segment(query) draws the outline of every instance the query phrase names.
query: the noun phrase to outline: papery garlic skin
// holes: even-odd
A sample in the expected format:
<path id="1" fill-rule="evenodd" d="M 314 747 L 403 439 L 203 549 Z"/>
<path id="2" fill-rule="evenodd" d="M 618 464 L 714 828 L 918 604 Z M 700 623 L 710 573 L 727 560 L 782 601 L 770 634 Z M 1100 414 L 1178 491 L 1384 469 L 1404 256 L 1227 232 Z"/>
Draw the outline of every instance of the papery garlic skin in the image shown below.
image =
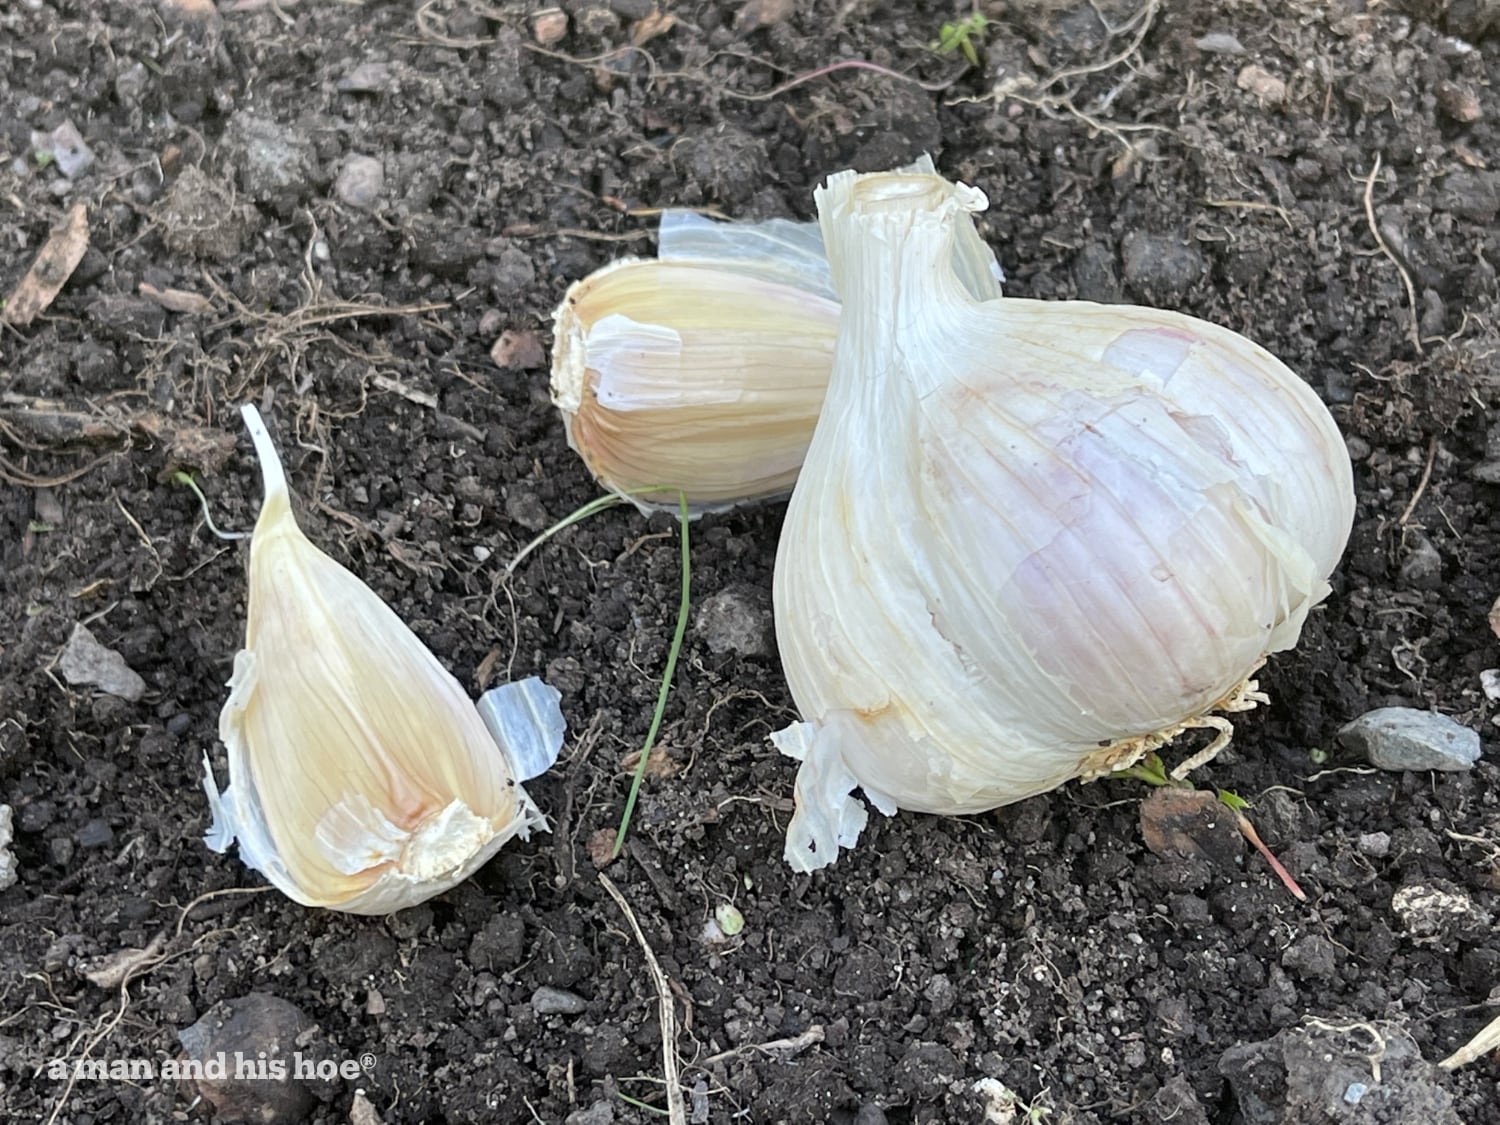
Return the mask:
<path id="1" fill-rule="evenodd" d="M 658 259 L 617 261 L 573 285 L 556 311 L 551 396 L 563 415 L 569 443 L 601 484 L 646 510 L 676 510 L 678 490 L 686 494 L 691 515 L 788 493 L 796 479 L 823 401 L 832 364 L 839 312 L 818 225 L 780 220 L 744 224 L 714 222 L 686 211 L 667 211 L 661 219 Z M 971 223 L 954 236 L 953 267 L 969 291 L 983 298 L 999 296 L 1000 271 Z M 933 163 L 925 156 L 911 168 L 931 173 Z"/>
<path id="2" fill-rule="evenodd" d="M 683 488 L 694 513 L 788 492 L 795 480 L 823 398 L 838 322 L 838 304 L 798 287 L 696 262 L 626 261 L 607 267 L 571 287 L 555 316 L 552 391 L 565 422 L 569 442 L 601 484 L 650 510 Z"/>
<path id="3" fill-rule="evenodd" d="M 220 795 L 205 754 L 205 786 L 214 818 L 206 842 L 220 852 L 237 838 L 242 860 L 298 903 L 363 914 L 382 914 L 416 904 L 466 879 L 509 839 L 547 825 L 518 782 L 517 771 L 460 685 L 391 609 L 356 576 L 311 544 L 294 520 L 283 470 L 259 413 L 247 406 L 243 411 L 261 462 L 266 495 L 251 543 L 246 648 L 237 654 L 219 732 L 228 754 L 230 783 Z M 489 692 L 485 705 L 505 717 L 490 726 L 532 732 L 555 760 L 564 733 L 557 692 L 534 679 Z M 542 752 L 531 746 L 529 776 Z"/>
<path id="4" fill-rule="evenodd" d="M 1352 472 L 1341 436 L 1317 395 L 1270 354 L 1236 334 L 1177 313 L 1076 302 L 973 301 L 946 265 L 953 228 L 987 201 L 978 190 L 925 175 L 834 176 L 817 194 L 825 241 L 844 308 L 829 395 L 783 527 L 775 574 L 775 624 L 785 673 L 804 722 L 774 736 L 778 748 L 802 761 L 786 859 L 802 871 L 827 864 L 859 835 L 866 813 L 849 793 L 857 784 L 877 807 L 958 815 L 996 808 L 1128 761 L 1214 709 L 1237 703 L 1264 657 L 1295 644 L 1309 609 L 1324 597 L 1353 522 Z"/>

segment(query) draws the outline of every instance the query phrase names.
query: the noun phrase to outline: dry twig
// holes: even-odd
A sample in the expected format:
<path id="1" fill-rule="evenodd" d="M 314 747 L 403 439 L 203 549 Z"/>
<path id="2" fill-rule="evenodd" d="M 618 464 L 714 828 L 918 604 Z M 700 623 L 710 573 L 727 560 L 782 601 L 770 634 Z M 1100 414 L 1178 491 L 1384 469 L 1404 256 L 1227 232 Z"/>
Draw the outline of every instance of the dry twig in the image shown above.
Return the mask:
<path id="1" fill-rule="evenodd" d="M 1397 269 L 1405 288 L 1411 317 L 1410 328 L 1411 341 L 1418 355 L 1424 354 L 1420 333 L 1416 296 L 1413 282 L 1407 269 L 1388 244 L 1378 226 L 1373 205 L 1373 189 L 1382 165 L 1382 155 L 1377 152 L 1371 172 L 1365 181 L 1363 196 L 1363 205 L 1368 227 L 1380 250 Z"/>
<path id="2" fill-rule="evenodd" d="M 1415 491 L 1398 521 L 1398 526 L 1404 527 L 1414 512 L 1429 483 L 1434 466 L 1438 443 L 1435 435 L 1430 439 L 1428 452 L 1423 471 Z"/>
<path id="3" fill-rule="evenodd" d="M 1452 1071 L 1473 1062 L 1492 1051 L 1500 1050 L 1500 1017 L 1499 1015 L 1474 1036 L 1470 1041 L 1439 1064 L 1442 1069 Z"/>
<path id="4" fill-rule="evenodd" d="M 628 902 L 610 879 L 600 872 L 597 877 L 622 911 L 643 953 L 658 995 L 665 1081 L 670 1125 L 686 1125 L 687 1120 L 685 1103 L 680 1083 L 676 1039 L 676 1016 L 670 985 Z"/>

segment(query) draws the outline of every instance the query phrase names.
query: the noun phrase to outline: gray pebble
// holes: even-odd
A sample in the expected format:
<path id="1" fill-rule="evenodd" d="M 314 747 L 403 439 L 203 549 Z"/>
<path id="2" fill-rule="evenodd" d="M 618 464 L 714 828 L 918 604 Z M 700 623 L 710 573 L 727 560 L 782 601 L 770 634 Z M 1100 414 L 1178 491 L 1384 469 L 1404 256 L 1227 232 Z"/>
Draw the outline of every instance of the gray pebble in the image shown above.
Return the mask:
<path id="1" fill-rule="evenodd" d="M 68 683 L 77 686 L 91 686 L 132 702 L 140 700 L 146 689 L 145 681 L 128 666 L 120 654 L 102 645 L 85 626 L 80 623 L 76 625 L 58 662 L 58 669 Z"/>
<path id="2" fill-rule="evenodd" d="M 352 207 L 367 208 L 374 204 L 382 194 L 384 183 L 384 170 L 381 160 L 369 156 L 352 155 L 345 162 L 335 182 L 335 193 L 339 200 Z"/>
<path id="3" fill-rule="evenodd" d="M 64 836 L 56 836 L 49 841 L 49 853 L 53 864 L 61 868 L 65 868 L 69 866 L 75 854 L 75 844 L 71 838 Z"/>
<path id="4" fill-rule="evenodd" d="M 1361 854 L 1371 858 L 1384 858 L 1389 854 L 1391 846 L 1391 837 L 1389 833 L 1382 831 L 1360 834 L 1357 843 L 1357 849 Z"/>
<path id="5" fill-rule="evenodd" d="M 531 1005 L 535 1013 L 540 1016 L 555 1014 L 568 1015 L 577 1015 L 587 1010 L 587 1000 L 573 992 L 548 986 L 541 986 L 536 989 L 531 998 Z"/>
<path id="6" fill-rule="evenodd" d="M 288 216 L 306 194 L 315 163 L 315 156 L 310 139 L 295 128 L 242 110 L 232 118 L 226 131 L 227 146 L 232 153 L 242 191 L 253 200 L 270 205 L 279 214 Z"/>
<path id="7" fill-rule="evenodd" d="M 17 883 L 17 860 L 9 848 L 13 838 L 12 827 L 12 807 L 0 803 L 0 892 Z"/>
<path id="8" fill-rule="evenodd" d="M 533 532 L 541 532 L 550 526 L 553 522 L 546 509 L 534 491 L 527 485 L 517 483 L 507 488 L 504 503 L 504 508 L 507 516 L 526 530 Z"/>
<path id="9" fill-rule="evenodd" d="M 1182 237 L 1137 231 L 1126 235 L 1122 247 L 1123 271 L 1126 282 L 1154 296 L 1175 297 L 1184 293 L 1206 273 L 1207 264 L 1202 254 Z"/>
<path id="10" fill-rule="evenodd" d="M 31 140 L 33 151 L 49 153 L 57 169 L 70 181 L 83 174 L 94 163 L 95 155 L 71 121 L 65 121 L 50 133 L 33 133 Z"/>
<path id="11" fill-rule="evenodd" d="M 565 1120 L 565 1125 L 613 1125 L 615 1118 L 613 1104 L 607 1100 L 601 1100 L 584 1109 L 577 1110 L 569 1114 Z"/>
<path id="12" fill-rule="evenodd" d="M 103 819 L 96 818 L 90 820 L 76 832 L 75 837 L 78 845 L 86 849 L 94 849 L 106 847 L 113 843 L 115 837 L 112 827 Z"/>
<path id="13" fill-rule="evenodd" d="M 696 615 L 695 632 L 704 639 L 711 651 L 717 654 L 732 652 L 745 656 L 765 656 L 771 651 L 772 624 L 770 610 L 763 599 L 741 590 L 730 589 L 714 594 L 702 602 Z"/>
<path id="14" fill-rule="evenodd" d="M 1371 765 L 1388 770 L 1429 770 L 1468 771 L 1480 757 L 1480 739 L 1476 732 L 1439 713 L 1408 708 L 1388 707 L 1369 712 L 1343 727 L 1337 736 L 1341 744 L 1364 755 Z"/>
<path id="15" fill-rule="evenodd" d="M 531 287 L 536 279 L 535 267 L 529 254 L 519 247 L 504 240 L 492 240 L 485 248 L 486 255 L 492 262 L 489 272 L 490 283 L 495 293 L 502 296 L 523 291 Z"/>
<path id="16" fill-rule="evenodd" d="M 1392 898 L 1392 912 L 1400 920 L 1407 935 L 1417 944 L 1449 946 L 1459 941 L 1477 941 L 1491 934 L 1492 919 L 1488 911 L 1474 901 L 1460 888 L 1414 884 L 1400 888 Z"/>
<path id="17" fill-rule="evenodd" d="M 609 8 L 618 15 L 629 20 L 638 20 L 646 18 L 655 8 L 654 0 L 609 0 Z"/>
<path id="18" fill-rule="evenodd" d="M 1195 45 L 1199 50 L 1209 53 L 1240 55 L 1245 53 L 1245 49 L 1236 36 L 1231 33 L 1222 31 L 1211 32 L 1195 40 Z"/>
<path id="19" fill-rule="evenodd" d="M 887 1125 L 888 1117 L 879 1105 L 872 1103 L 868 1103 L 860 1108 L 855 1116 L 853 1125 Z"/>
<path id="20" fill-rule="evenodd" d="M 1404 584 L 1415 589 L 1437 589 L 1442 580 L 1442 557 L 1426 535 L 1417 534 L 1399 573 Z"/>
<path id="21" fill-rule="evenodd" d="M 393 71 L 390 63 L 381 61 L 366 61 L 360 63 L 337 81 L 336 88 L 339 92 L 350 93 L 370 93 L 387 91 L 393 87 Z"/>

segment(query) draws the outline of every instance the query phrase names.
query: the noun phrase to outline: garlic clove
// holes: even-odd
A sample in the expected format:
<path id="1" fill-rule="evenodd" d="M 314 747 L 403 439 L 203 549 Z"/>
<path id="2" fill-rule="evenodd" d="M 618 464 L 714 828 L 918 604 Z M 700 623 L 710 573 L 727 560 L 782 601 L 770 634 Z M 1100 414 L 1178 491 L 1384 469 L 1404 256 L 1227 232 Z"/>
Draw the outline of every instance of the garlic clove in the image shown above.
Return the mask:
<path id="1" fill-rule="evenodd" d="M 220 794 L 205 754 L 205 787 L 214 819 L 205 841 L 218 852 L 237 840 L 243 861 L 301 904 L 366 914 L 383 913 L 416 904 L 466 879 L 508 840 L 546 823 L 518 783 L 518 771 L 532 777 L 560 748 L 564 730 L 556 691 L 534 680 L 488 693 L 485 717 L 431 652 L 371 589 L 305 538 L 292 514 L 284 473 L 263 422 L 252 406 L 242 409 L 261 463 L 266 496 L 251 542 L 246 647 L 237 655 L 219 731 L 228 755 L 230 783 Z M 518 747 L 524 764 L 512 765 L 509 748 Z"/>
<path id="2" fill-rule="evenodd" d="M 551 386 L 572 446 L 600 483 L 645 510 L 675 509 L 677 491 L 685 492 L 692 515 L 787 493 L 796 480 L 826 389 L 840 314 L 818 225 L 778 220 L 746 224 L 713 222 L 689 212 L 667 211 L 661 221 L 658 260 L 617 262 L 572 285 L 556 312 Z M 1000 270 L 971 222 L 956 234 L 950 259 L 962 284 L 980 299 L 999 296 Z M 926 156 L 911 167 L 932 173 L 932 161 Z"/>
<path id="3" fill-rule="evenodd" d="M 600 483 L 646 510 L 659 506 L 649 491 L 685 491 L 694 514 L 787 492 L 794 481 L 821 404 L 838 321 L 837 303 L 796 287 L 698 263 L 629 260 L 606 268 L 571 286 L 557 314 L 551 391 L 566 423 L 568 441 Z"/>
<path id="4" fill-rule="evenodd" d="M 977 301 L 953 274 L 951 240 L 985 204 L 983 193 L 926 174 L 835 175 L 817 197 L 842 313 L 828 396 L 783 526 L 775 575 L 776 629 L 784 670 L 805 725 L 775 739 L 801 763 L 786 857 L 802 870 L 830 863 L 857 824 L 851 778 L 879 808 L 954 814 L 982 811 L 1119 767 L 1192 727 L 1231 728 L 1217 712 L 1245 709 L 1262 699 L 1251 678 L 1267 655 L 1292 646 L 1345 546 L 1353 518 L 1352 473 L 1340 434 L 1315 393 L 1267 352 L 1234 333 L 1176 313 L 1075 302 Z"/>

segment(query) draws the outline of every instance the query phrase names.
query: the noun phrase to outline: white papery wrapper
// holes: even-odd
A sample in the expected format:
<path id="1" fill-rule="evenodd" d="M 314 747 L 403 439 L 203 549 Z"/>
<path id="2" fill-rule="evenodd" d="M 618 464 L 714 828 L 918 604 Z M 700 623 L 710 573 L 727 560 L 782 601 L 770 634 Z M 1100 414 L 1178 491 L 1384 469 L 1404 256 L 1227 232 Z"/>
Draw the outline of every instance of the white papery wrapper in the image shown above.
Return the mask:
<path id="1" fill-rule="evenodd" d="M 801 761 L 786 857 L 799 870 L 826 865 L 857 836 L 865 815 L 850 791 L 858 785 L 882 812 L 978 813 L 1126 764 L 1211 712 L 1256 698 L 1248 678 L 1267 655 L 1295 645 L 1309 609 L 1324 597 L 1353 522 L 1352 472 L 1342 438 L 1318 396 L 1271 354 L 1235 333 L 1174 312 L 1076 302 L 973 299 L 950 267 L 953 235 L 987 204 L 982 192 L 928 175 L 843 173 L 817 193 L 824 239 L 843 310 L 828 396 L 785 520 L 775 574 L 775 619 L 783 666 L 804 722 L 774 737 L 779 748 Z"/>
<path id="2" fill-rule="evenodd" d="M 241 859 L 298 903 L 363 914 L 382 914 L 419 903 L 465 880 L 508 841 L 547 824 L 519 783 L 547 769 L 555 760 L 565 737 L 558 692 L 534 678 L 487 692 L 478 708 L 427 647 L 367 585 L 307 540 L 294 519 L 282 466 L 259 414 L 249 405 L 243 411 L 261 462 L 266 494 L 251 544 L 249 606 L 245 648 L 237 654 L 219 729 L 228 757 L 230 784 L 220 793 L 206 753 L 204 785 L 214 819 L 205 842 L 220 853 L 237 840 Z"/>

